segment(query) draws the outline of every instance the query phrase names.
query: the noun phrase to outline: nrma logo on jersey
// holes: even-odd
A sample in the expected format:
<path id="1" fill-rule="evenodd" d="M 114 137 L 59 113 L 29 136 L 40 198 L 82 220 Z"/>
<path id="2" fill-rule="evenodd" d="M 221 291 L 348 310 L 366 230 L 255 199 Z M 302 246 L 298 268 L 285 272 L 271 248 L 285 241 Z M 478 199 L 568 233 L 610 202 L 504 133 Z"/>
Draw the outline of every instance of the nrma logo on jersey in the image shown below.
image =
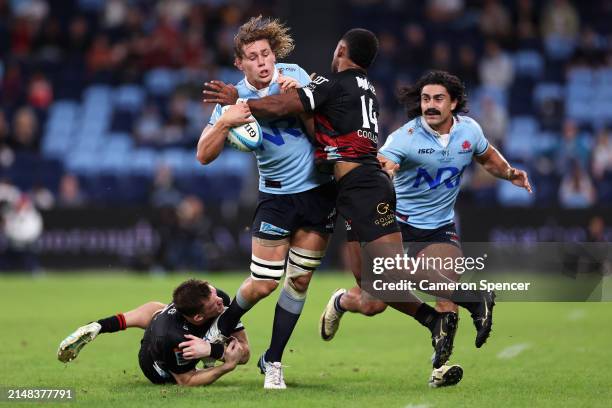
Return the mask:
<path id="1" fill-rule="evenodd" d="M 422 182 L 427 182 L 430 189 L 436 189 L 439 185 L 443 184 L 450 189 L 455 188 L 459 186 L 462 174 L 467 167 L 467 165 L 460 169 L 451 166 L 438 168 L 434 179 L 425 168 L 420 167 L 417 169 L 417 173 L 414 184 L 411 186 L 414 188 L 418 188 Z"/>

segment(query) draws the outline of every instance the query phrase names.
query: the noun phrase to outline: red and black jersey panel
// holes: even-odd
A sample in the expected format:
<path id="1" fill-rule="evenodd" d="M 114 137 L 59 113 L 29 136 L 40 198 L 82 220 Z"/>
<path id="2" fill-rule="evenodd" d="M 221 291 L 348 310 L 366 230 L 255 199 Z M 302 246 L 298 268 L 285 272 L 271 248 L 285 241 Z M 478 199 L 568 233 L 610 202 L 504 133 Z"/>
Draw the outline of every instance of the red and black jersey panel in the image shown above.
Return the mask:
<path id="1" fill-rule="evenodd" d="M 374 88 L 370 83 L 363 71 L 355 69 L 351 69 L 336 73 L 321 75 L 317 75 L 307 87 L 299 89 L 298 93 L 306 112 L 314 112 L 316 159 L 320 165 L 340 160 L 364 163 L 377 163 L 376 159 L 378 144 L 378 124 L 379 106 Z"/>

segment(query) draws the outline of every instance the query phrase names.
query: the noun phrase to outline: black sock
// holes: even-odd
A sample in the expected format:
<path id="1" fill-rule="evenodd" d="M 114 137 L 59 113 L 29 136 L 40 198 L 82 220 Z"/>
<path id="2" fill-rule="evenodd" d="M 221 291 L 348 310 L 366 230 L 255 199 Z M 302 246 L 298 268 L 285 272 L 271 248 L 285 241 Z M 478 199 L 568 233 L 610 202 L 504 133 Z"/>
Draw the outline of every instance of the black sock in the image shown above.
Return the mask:
<path id="1" fill-rule="evenodd" d="M 98 320 L 97 322 L 102 326 L 100 332 L 101 333 L 111 333 L 126 329 L 126 323 L 124 315 L 120 312 L 119 314 Z"/>
<path id="2" fill-rule="evenodd" d="M 431 331 L 433 331 L 436 321 L 437 316 L 438 318 L 439 313 L 433 308 L 426 303 L 422 303 L 417 310 L 414 317 L 416 320 Z"/>
<path id="3" fill-rule="evenodd" d="M 220 331 L 224 336 L 229 337 L 235 330 L 236 325 L 237 325 L 241 318 L 249 309 L 244 309 L 240 306 L 235 297 L 230 305 L 220 317 L 218 323 L 218 327 Z"/>
<path id="4" fill-rule="evenodd" d="M 342 293 L 341 295 L 337 296 L 334 302 L 334 306 L 336 311 L 340 313 L 343 313 L 347 311 L 342 307 L 340 302 L 343 295 Z"/>
<path id="5" fill-rule="evenodd" d="M 286 310 L 278 304 L 276 304 L 272 335 L 270 346 L 264 357 L 267 362 L 281 362 L 284 350 L 301 314 L 295 314 Z"/>
<path id="6" fill-rule="evenodd" d="M 450 300 L 458 305 L 467 309 L 472 313 L 477 312 L 480 302 L 482 301 L 482 297 L 479 291 L 471 290 L 457 290 L 453 292 Z"/>

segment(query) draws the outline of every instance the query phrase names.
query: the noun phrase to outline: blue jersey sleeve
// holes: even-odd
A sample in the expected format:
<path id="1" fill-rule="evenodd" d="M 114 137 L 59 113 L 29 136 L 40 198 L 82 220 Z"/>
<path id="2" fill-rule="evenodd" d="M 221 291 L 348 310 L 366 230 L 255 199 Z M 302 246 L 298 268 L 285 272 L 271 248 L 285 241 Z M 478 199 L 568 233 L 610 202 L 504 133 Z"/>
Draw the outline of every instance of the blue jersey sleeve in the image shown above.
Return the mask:
<path id="1" fill-rule="evenodd" d="M 403 159 L 405 158 L 407 141 L 404 139 L 409 136 L 406 131 L 405 127 L 401 127 L 389 135 L 384 145 L 380 148 L 379 153 L 389 159 L 398 164 L 402 164 Z"/>
<path id="2" fill-rule="evenodd" d="M 221 115 L 221 111 L 222 109 L 220 105 L 218 104 L 217 104 L 214 109 L 212 113 L 208 122 L 209 125 L 214 125 L 217 121 Z"/>
<path id="3" fill-rule="evenodd" d="M 310 78 L 308 74 L 305 70 L 300 67 L 298 67 L 298 80 L 300 84 L 302 87 L 307 86 L 310 82 Z"/>
<path id="4" fill-rule="evenodd" d="M 481 127 L 476 121 L 472 119 L 471 121 L 475 134 L 475 142 L 474 155 L 479 156 L 485 153 L 489 146 L 489 143 L 484 134 Z"/>

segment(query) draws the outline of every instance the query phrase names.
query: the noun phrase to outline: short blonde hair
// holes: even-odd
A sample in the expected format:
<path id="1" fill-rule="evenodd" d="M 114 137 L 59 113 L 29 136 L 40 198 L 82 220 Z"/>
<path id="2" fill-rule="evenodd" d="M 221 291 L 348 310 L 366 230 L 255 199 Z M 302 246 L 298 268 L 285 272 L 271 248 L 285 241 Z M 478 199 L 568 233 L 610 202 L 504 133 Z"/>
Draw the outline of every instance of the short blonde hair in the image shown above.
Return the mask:
<path id="1" fill-rule="evenodd" d="M 289 33 L 289 28 L 283 24 L 278 19 L 264 18 L 260 15 L 252 18 L 241 26 L 234 38 L 234 52 L 236 57 L 240 58 L 244 56 L 242 48 L 243 46 L 259 40 L 268 40 L 273 53 L 275 54 L 276 58 L 281 59 L 287 57 L 295 47 L 293 39 Z"/>

